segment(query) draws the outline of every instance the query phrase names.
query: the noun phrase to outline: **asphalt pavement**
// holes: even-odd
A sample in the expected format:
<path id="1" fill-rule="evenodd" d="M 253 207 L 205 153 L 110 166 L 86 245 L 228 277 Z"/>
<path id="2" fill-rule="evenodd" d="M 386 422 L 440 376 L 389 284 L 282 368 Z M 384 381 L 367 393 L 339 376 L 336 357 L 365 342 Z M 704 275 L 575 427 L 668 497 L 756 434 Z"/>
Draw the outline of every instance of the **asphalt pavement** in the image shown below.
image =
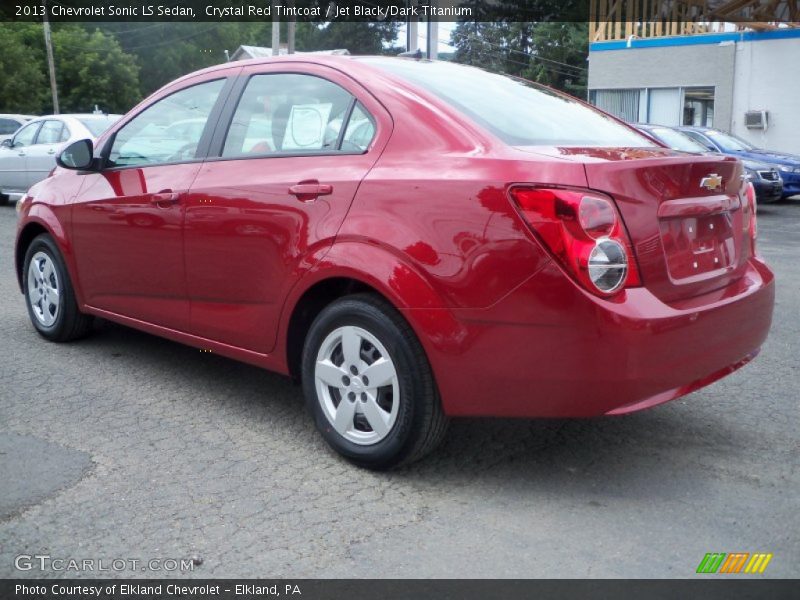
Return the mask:
<path id="1" fill-rule="evenodd" d="M 766 552 L 774 555 L 762 577 L 800 576 L 800 448 L 798 444 L 800 305 L 800 198 L 759 208 L 759 248 L 777 274 L 777 304 L 771 335 L 756 361 L 714 385 L 655 409 L 624 417 L 577 421 L 455 420 L 442 447 L 428 459 L 395 473 L 375 474 L 352 467 L 327 449 L 304 410 L 300 389 L 280 376 L 110 323 L 98 323 L 91 338 L 60 346 L 41 339 L 30 325 L 12 268 L 15 215 L 13 205 L 0 210 L 0 577 L 186 576 L 203 577 L 691 577 L 707 552 Z M 92 560 L 93 570 L 73 570 L 67 559 Z"/>

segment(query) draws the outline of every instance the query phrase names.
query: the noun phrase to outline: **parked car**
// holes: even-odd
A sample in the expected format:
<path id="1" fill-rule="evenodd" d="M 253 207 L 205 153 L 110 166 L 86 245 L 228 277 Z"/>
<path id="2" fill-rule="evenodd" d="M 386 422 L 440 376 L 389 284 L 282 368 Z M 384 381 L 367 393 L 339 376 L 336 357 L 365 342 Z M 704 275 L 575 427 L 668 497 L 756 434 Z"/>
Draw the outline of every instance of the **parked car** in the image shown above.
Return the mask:
<path id="1" fill-rule="evenodd" d="M 755 197 L 737 158 L 718 155 L 697 156 L 674 152 L 583 102 L 540 85 L 452 63 L 391 57 L 344 57 L 303 55 L 219 65 L 178 79 L 141 103 L 96 141 L 76 141 L 62 151 L 55 174 L 33 187 L 20 204 L 15 264 L 33 327 L 47 340 L 63 342 L 88 334 L 94 315 L 285 374 L 299 380 L 320 433 L 334 449 L 358 465 L 382 469 L 410 462 L 430 451 L 443 436 L 449 416 L 586 417 L 631 413 L 677 398 L 731 373 L 755 357 L 769 330 L 774 300 L 773 274 L 756 253 Z M 182 160 L 126 152 L 151 125 L 201 118 L 206 124 L 182 150 Z M 270 137 L 254 144 L 253 126 Z"/>
<path id="2" fill-rule="evenodd" d="M 762 149 L 756 147 L 744 140 L 733 135 L 714 129 L 702 127 L 685 126 L 678 128 L 712 151 L 767 163 L 777 168 L 782 179 L 783 190 L 781 198 L 786 198 L 800 193 L 800 156 L 792 154 Z"/>
<path id="3" fill-rule="evenodd" d="M 707 148 L 689 136 L 682 132 L 671 127 L 653 124 L 636 123 L 632 126 L 670 148 L 675 150 L 697 154 L 702 154 L 710 152 Z"/>
<path id="4" fill-rule="evenodd" d="M 12 114 L 0 114 L 0 142 L 10 137 L 24 124 L 35 117 L 30 115 Z"/>
<path id="5" fill-rule="evenodd" d="M 17 131 L 12 137 L 0 143 L 0 204 L 6 204 L 9 199 L 22 196 L 30 186 L 45 178 L 56 166 L 55 158 L 58 151 L 67 143 L 78 140 L 97 137 L 119 119 L 120 115 L 86 114 L 62 114 L 59 115 L 39 117 L 31 120 Z"/>
<path id="6" fill-rule="evenodd" d="M 775 168 L 766 163 L 747 159 L 742 159 L 747 180 L 752 182 L 755 189 L 757 201 L 761 203 L 769 203 L 781 200 L 783 193 L 783 184 L 781 176 Z M 675 150 L 700 154 L 711 152 L 708 148 L 683 132 L 670 127 L 650 124 L 635 124 L 636 128 L 660 142 Z"/>

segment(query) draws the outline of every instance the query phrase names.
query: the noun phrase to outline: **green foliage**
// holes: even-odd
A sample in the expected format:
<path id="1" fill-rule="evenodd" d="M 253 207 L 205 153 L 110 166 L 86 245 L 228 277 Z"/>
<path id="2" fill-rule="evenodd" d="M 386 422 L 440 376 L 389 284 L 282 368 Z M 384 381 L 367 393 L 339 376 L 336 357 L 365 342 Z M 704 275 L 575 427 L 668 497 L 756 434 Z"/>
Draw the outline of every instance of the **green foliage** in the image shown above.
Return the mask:
<path id="1" fill-rule="evenodd" d="M 224 62 L 226 49 L 232 54 L 240 45 L 271 46 L 272 21 L 253 22 L 187 23 L 149 22 L 87 23 L 53 23 L 52 35 L 61 112 L 91 111 L 95 105 L 108 112 L 125 112 L 143 97 L 179 77 L 199 69 Z M 42 24 L 17 22 L 0 24 L 0 112 L 48 113 L 52 111 L 52 106 Z M 391 47 L 398 34 L 400 23 L 380 22 L 301 23 L 296 28 L 296 46 L 299 51 L 345 48 L 354 54 L 396 53 L 399 49 Z M 286 22 L 282 25 L 281 42 L 286 43 Z"/>
<path id="2" fill-rule="evenodd" d="M 90 32 L 77 25 L 64 25 L 53 31 L 52 37 L 61 112 L 90 112 L 96 105 L 108 112 L 126 112 L 140 97 L 138 74 L 139 68 L 134 58 L 124 52 L 114 37 L 97 30 Z"/>
<path id="3" fill-rule="evenodd" d="M 297 49 L 301 51 L 346 49 L 352 54 L 367 55 L 382 54 L 387 51 L 387 45 L 394 44 L 401 23 L 389 22 L 331 22 L 322 24 L 308 23 L 300 23 L 297 27 Z"/>
<path id="4" fill-rule="evenodd" d="M 452 43 L 456 46 L 455 61 L 521 77 L 545 84 L 579 97 L 585 97 L 587 80 L 588 26 L 582 22 L 546 22 L 538 23 L 516 22 L 460 22 L 452 33 Z"/>
<path id="5" fill-rule="evenodd" d="M 44 64 L 44 40 L 41 26 L 31 23 L 0 23 L 0 97 L 0 112 L 36 114 L 43 110 L 44 105 L 49 97 L 48 81 Z"/>
<path id="6" fill-rule="evenodd" d="M 202 68 L 226 62 L 225 49 L 233 53 L 239 45 L 258 45 L 267 46 L 271 44 L 271 21 L 261 22 L 233 22 L 229 23 L 189 22 L 183 23 L 154 22 L 110 23 L 104 24 L 104 30 L 116 38 L 124 51 L 134 56 L 140 68 L 139 79 L 142 92 L 147 95 L 177 78 Z"/>

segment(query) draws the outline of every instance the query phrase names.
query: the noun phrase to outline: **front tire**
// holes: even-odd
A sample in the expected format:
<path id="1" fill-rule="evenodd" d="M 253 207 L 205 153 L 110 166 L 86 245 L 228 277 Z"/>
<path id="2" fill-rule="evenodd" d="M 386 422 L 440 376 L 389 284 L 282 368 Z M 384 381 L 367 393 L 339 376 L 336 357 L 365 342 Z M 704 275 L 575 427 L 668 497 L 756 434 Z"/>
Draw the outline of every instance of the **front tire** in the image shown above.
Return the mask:
<path id="1" fill-rule="evenodd" d="M 420 459 L 438 444 L 446 433 L 447 421 L 442 410 L 432 371 L 421 345 L 405 319 L 386 301 L 371 294 L 357 294 L 337 300 L 322 310 L 313 323 L 306 338 L 302 358 L 302 379 L 307 405 L 321 434 L 333 449 L 356 465 L 377 470 L 390 469 Z"/>
<path id="2" fill-rule="evenodd" d="M 60 251 L 50 235 L 41 233 L 31 243 L 26 252 L 23 265 L 23 290 L 30 319 L 37 332 L 48 340 L 56 342 L 66 342 L 82 337 L 88 333 L 92 324 L 92 317 L 79 312 L 70 278 Z"/>

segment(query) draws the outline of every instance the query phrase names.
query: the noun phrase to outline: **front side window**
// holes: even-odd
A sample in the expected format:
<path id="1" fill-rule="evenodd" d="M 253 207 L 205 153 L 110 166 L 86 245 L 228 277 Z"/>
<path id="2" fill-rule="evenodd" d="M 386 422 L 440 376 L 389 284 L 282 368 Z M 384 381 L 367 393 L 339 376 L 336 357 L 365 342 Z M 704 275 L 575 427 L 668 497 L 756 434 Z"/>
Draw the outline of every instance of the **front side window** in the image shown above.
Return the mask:
<path id="1" fill-rule="evenodd" d="M 32 144 L 37 131 L 42 122 L 34 122 L 23 127 L 15 136 L 13 140 L 13 147 L 24 146 L 28 146 Z"/>
<path id="2" fill-rule="evenodd" d="M 52 120 L 48 120 L 43 123 L 36 140 L 36 144 L 52 144 L 59 143 L 61 140 L 63 125 L 61 121 Z"/>
<path id="3" fill-rule="evenodd" d="M 634 130 L 570 97 L 538 84 L 450 62 L 426 62 L 400 58 L 373 57 L 362 60 L 391 73 L 437 96 L 476 123 L 508 144 L 514 146 L 641 147 L 653 147 L 654 143 Z M 635 118 L 637 110 L 632 106 L 623 114 Z"/>
<path id="4" fill-rule="evenodd" d="M 190 160 L 195 159 L 202 132 L 224 84 L 224 80 L 215 80 L 183 89 L 157 101 L 127 123 L 116 133 L 109 157 L 109 166 L 143 166 Z"/>
<path id="5" fill-rule="evenodd" d="M 331 153 L 338 151 L 339 133 L 353 97 L 338 85 L 318 77 L 300 74 L 265 74 L 253 76 L 249 81 L 239 102 L 227 134 L 223 150 L 222 157 L 242 157 L 276 154 Z"/>

